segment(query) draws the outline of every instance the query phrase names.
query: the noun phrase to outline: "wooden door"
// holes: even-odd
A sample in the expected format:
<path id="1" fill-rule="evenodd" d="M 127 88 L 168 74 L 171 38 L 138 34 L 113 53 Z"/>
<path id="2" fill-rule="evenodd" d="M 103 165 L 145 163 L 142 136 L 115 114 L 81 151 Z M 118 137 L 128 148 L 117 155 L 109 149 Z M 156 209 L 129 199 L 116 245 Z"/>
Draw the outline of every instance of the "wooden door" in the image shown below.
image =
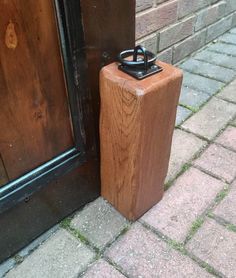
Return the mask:
<path id="1" fill-rule="evenodd" d="M 26 0 L 0 0 L 0 142 L 0 262 L 13 254 L 46 230 L 80 207 L 99 196 L 100 190 L 99 165 L 98 118 L 99 102 L 98 81 L 99 71 L 102 66 L 114 60 L 118 52 L 124 48 L 128 48 L 134 46 L 134 38 L 135 0 Z M 121 29 L 119 36 L 114 36 L 113 31 L 110 27 L 106 33 L 107 26 L 113 25 L 118 34 Z M 99 31 L 103 35 L 99 37 L 95 34 Z M 105 58 L 104 52 L 109 54 L 109 59 Z"/>
<path id="2" fill-rule="evenodd" d="M 0 261 L 10 256 L 47 229 L 78 208 L 97 197 L 99 193 L 99 168 L 94 131 L 94 120 L 90 95 L 87 89 L 86 78 L 86 66 L 80 5 L 79 1 L 73 0 L 68 5 L 60 0 L 26 0 L 0 0 L 0 106 L 0 251 Z M 72 17 L 67 11 L 73 6 L 73 15 L 77 17 L 76 28 L 76 39 L 72 45 L 70 38 L 71 34 L 75 34 L 74 25 L 70 21 Z M 75 47 L 78 59 L 76 63 L 72 54 Z"/>
<path id="3" fill-rule="evenodd" d="M 72 147 L 74 145 L 73 134 L 70 121 L 69 107 L 63 70 L 53 1 L 45 0 L 29 0 L 25 1 L 19 0 L 12 0 L 6 1 L 0 0 L 0 7 L 1 14 L 0 21 L 0 102 L 1 106 L 0 113 L 0 134 L 1 176 L 5 177 L 0 180 L 2 184 L 8 179 L 11 181 L 26 173 Z"/>

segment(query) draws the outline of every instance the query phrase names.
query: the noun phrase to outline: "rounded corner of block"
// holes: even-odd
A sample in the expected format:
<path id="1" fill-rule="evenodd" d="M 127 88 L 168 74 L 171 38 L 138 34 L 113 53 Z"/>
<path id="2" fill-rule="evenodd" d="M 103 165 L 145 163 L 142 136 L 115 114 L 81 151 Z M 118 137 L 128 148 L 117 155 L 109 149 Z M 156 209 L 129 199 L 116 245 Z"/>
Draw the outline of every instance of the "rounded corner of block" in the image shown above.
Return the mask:
<path id="1" fill-rule="evenodd" d="M 182 80 L 183 78 L 183 70 L 175 66 L 173 66 L 172 77 L 175 79 Z"/>
<path id="2" fill-rule="evenodd" d="M 178 71 L 178 76 L 181 78 L 183 78 L 184 73 L 182 69 L 176 67 L 177 73 Z"/>
<path id="3" fill-rule="evenodd" d="M 106 72 L 106 68 L 104 67 L 101 68 L 99 73 L 100 77 L 104 76 Z"/>

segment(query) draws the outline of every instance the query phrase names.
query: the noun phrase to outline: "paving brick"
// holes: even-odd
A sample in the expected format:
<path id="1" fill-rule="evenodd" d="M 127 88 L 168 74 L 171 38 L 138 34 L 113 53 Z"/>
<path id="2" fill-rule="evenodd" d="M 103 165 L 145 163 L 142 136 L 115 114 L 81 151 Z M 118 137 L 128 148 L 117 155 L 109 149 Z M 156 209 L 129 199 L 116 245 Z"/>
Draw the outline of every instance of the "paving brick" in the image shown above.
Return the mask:
<path id="1" fill-rule="evenodd" d="M 173 62 L 176 63 L 192 53 L 205 45 L 206 34 L 206 30 L 203 30 L 190 37 L 179 43 L 174 46 L 174 49 Z"/>
<path id="2" fill-rule="evenodd" d="M 236 4 L 235 0 L 227 0 L 226 3 L 226 9 L 225 13 L 227 14 L 232 12 L 236 10 Z"/>
<path id="3" fill-rule="evenodd" d="M 175 0 L 173 1 L 169 1 L 165 4 L 156 7 L 141 14 L 136 17 L 136 39 L 138 39 L 144 36 L 154 32 L 161 28 L 162 28 L 170 24 L 175 22 L 177 18 L 177 8 L 178 2 L 179 1 Z"/>
<path id="4" fill-rule="evenodd" d="M 189 117 L 193 112 L 190 110 L 184 107 L 180 106 L 178 106 L 177 111 L 176 120 L 175 125 L 177 126 L 179 125 Z"/>
<path id="5" fill-rule="evenodd" d="M 165 194 L 162 200 L 141 218 L 144 221 L 154 228 L 166 235 L 172 239 L 182 242 L 184 241 L 193 223 L 207 208 L 213 201 L 217 194 L 225 185 L 224 183 L 194 168 L 190 168 L 189 170 L 179 177 L 169 190 Z"/>
<path id="6" fill-rule="evenodd" d="M 136 12 L 140 12 L 141 11 L 149 8 L 152 7 L 153 4 L 153 0 L 136 0 Z"/>
<path id="7" fill-rule="evenodd" d="M 208 49 L 208 50 L 226 54 L 232 56 L 236 56 L 236 47 L 235 45 L 227 44 L 219 42 L 217 43 L 211 44 Z"/>
<path id="8" fill-rule="evenodd" d="M 229 122 L 233 119 L 236 114 L 236 105 L 227 102 L 223 100 L 219 99 L 213 97 L 199 112 L 195 114 L 185 122 L 182 125 L 183 128 L 194 133 L 204 137 L 210 140 L 215 137 L 222 128 Z"/>
<path id="9" fill-rule="evenodd" d="M 125 278 L 125 276 L 123 275 L 107 262 L 101 259 L 93 264 L 84 275 L 81 276 L 84 278 L 121 278 Z"/>
<path id="10" fill-rule="evenodd" d="M 218 145 L 212 144 L 193 164 L 213 174 L 218 177 L 222 178 L 228 182 L 232 182 L 233 180 L 236 176 L 236 153 Z"/>
<path id="11" fill-rule="evenodd" d="M 5 274 L 14 267 L 16 263 L 14 259 L 12 258 L 11 258 L 7 260 L 1 264 L 0 265 L 0 277 L 4 277 Z"/>
<path id="12" fill-rule="evenodd" d="M 136 40 L 136 45 L 141 45 L 143 46 L 148 50 L 154 53 L 157 53 L 157 46 L 158 36 L 157 34 L 154 34 L 150 35 L 141 40 L 137 41 Z"/>
<path id="13" fill-rule="evenodd" d="M 232 186 L 228 194 L 215 209 L 213 212 L 214 214 L 235 225 L 236 225 L 236 202 L 235 204 L 236 196 L 236 180 L 232 185 Z"/>
<path id="14" fill-rule="evenodd" d="M 189 257 L 185 256 L 173 249 L 151 232 L 143 227 L 139 224 L 135 224 L 123 237 L 110 248 L 106 254 L 108 257 L 126 272 L 128 277 L 133 278 L 141 277 L 144 278 L 158 277 L 163 278 L 175 277 L 180 278 L 189 277 L 193 278 L 196 277 L 213 277 L 192 261 Z"/>
<path id="15" fill-rule="evenodd" d="M 211 97 L 207 94 L 203 92 L 194 90 L 194 89 L 189 88 L 185 87 L 182 87 L 179 103 L 189 106 L 195 109 L 197 109 Z"/>
<path id="16" fill-rule="evenodd" d="M 236 269 L 236 233 L 228 230 L 222 226 L 217 223 L 213 220 L 208 219 L 197 233 L 187 245 L 187 247 L 193 254 L 209 264 L 222 273 L 224 277 L 233 278 L 235 277 Z"/>
<path id="17" fill-rule="evenodd" d="M 236 26 L 236 12 L 234 12 L 233 15 L 232 23 L 232 27 Z"/>
<path id="18" fill-rule="evenodd" d="M 227 83 L 231 82 L 235 77 L 236 76 L 236 72 L 230 69 L 223 68 L 219 66 L 210 64 L 208 63 L 190 58 L 185 62 L 180 65 L 181 68 L 185 70 L 195 74 L 199 74 L 209 78 L 215 79 L 222 82 Z"/>
<path id="19" fill-rule="evenodd" d="M 156 4 L 160 4 L 169 0 L 156 0 L 156 2 L 155 0 Z"/>
<path id="20" fill-rule="evenodd" d="M 184 72 L 184 76 L 183 83 L 184 86 L 192 88 L 196 90 L 204 92 L 210 95 L 213 95 L 221 89 L 223 88 L 224 84 L 224 83 L 214 80 L 201 76 L 194 74 L 192 74 L 188 72 Z"/>
<path id="21" fill-rule="evenodd" d="M 161 31 L 160 30 L 159 45 L 159 49 L 160 51 L 170 46 L 193 34 L 196 17 L 194 16 L 192 16 L 171 26 Z"/>
<path id="22" fill-rule="evenodd" d="M 178 129 L 177 128 L 174 132 L 172 144 L 170 161 L 169 166 L 166 182 L 173 179 L 181 170 L 184 164 L 190 161 L 194 156 L 206 143 L 206 142 L 198 138 L 192 134 L 188 133 Z M 184 143 L 184 147 L 183 149 L 183 145 Z"/>
<path id="23" fill-rule="evenodd" d="M 183 17 L 196 11 L 204 7 L 208 4 L 206 0 L 191 0 L 193 1 L 185 0 L 180 0 L 179 3 L 179 7 L 178 12 L 179 18 Z"/>
<path id="24" fill-rule="evenodd" d="M 232 34 L 228 33 L 224 35 L 219 38 L 219 41 L 226 42 L 224 43 L 236 44 L 236 34 Z"/>
<path id="25" fill-rule="evenodd" d="M 236 80 L 234 80 L 234 81 L 224 88 L 217 96 L 218 97 L 219 97 L 226 100 L 231 101 L 236 103 Z"/>
<path id="26" fill-rule="evenodd" d="M 236 34 L 236 28 L 234 28 L 230 30 L 230 33 Z"/>
<path id="27" fill-rule="evenodd" d="M 198 13 L 197 14 L 197 20 L 195 26 L 195 31 L 198 31 L 203 28 L 213 23 L 219 19 L 223 16 L 224 16 L 225 8 L 225 2 L 222 1 L 212 6 L 210 6 L 202 10 Z"/>
<path id="28" fill-rule="evenodd" d="M 95 254 L 82 243 L 70 234 L 63 230 L 59 230 L 48 240 L 29 256 L 19 265 L 10 271 L 6 276 L 8 278 L 14 277 L 15 278 L 21 277 L 28 278 L 43 278 L 41 277 L 48 278 L 55 277 L 59 278 L 70 277 L 76 277 L 79 273 L 83 271 L 86 266 L 95 258 Z"/>
<path id="29" fill-rule="evenodd" d="M 19 256 L 24 257 L 28 255 L 39 246 L 50 237 L 54 233 L 58 230 L 59 226 L 57 225 L 55 226 L 37 238 L 32 242 L 29 244 L 18 253 Z"/>
<path id="30" fill-rule="evenodd" d="M 234 127 L 228 126 L 225 131 L 216 139 L 216 142 L 221 144 L 226 147 L 230 148 L 235 151 L 236 151 L 236 127 Z"/>
<path id="31" fill-rule="evenodd" d="M 236 126 L 236 119 L 235 119 L 230 123 L 234 126 Z"/>
<path id="32" fill-rule="evenodd" d="M 195 59 L 203 61 L 224 67 L 234 69 L 232 70 L 236 70 L 236 57 L 230 56 L 227 55 L 209 51 L 207 49 L 198 53 L 194 56 L 194 60 Z"/>
<path id="33" fill-rule="evenodd" d="M 159 53 L 158 52 L 157 59 L 158 60 L 171 64 L 172 62 L 172 48 L 168 48 L 170 49 L 167 49 Z"/>
<path id="34" fill-rule="evenodd" d="M 71 223 L 72 227 L 76 229 L 93 244 L 98 248 L 102 249 L 110 242 L 128 225 L 128 221 L 122 216 L 106 201 L 100 197 L 86 207 L 75 216 Z"/>
<path id="35" fill-rule="evenodd" d="M 221 35 L 230 29 L 232 25 L 232 21 L 233 17 L 232 15 L 229 16 L 224 18 L 213 24 L 209 27 L 207 29 L 206 42 L 209 42 L 215 39 L 219 36 Z"/>

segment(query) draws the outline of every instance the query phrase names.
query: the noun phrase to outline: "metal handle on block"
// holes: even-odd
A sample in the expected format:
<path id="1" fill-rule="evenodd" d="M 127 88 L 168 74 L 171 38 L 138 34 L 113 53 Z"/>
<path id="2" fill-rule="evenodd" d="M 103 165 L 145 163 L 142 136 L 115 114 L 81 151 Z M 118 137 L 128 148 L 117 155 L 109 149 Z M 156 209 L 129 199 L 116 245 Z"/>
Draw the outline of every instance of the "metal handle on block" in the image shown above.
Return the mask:
<path id="1" fill-rule="evenodd" d="M 119 59 L 120 64 L 118 68 L 122 71 L 140 80 L 159 72 L 163 70 L 162 68 L 155 63 L 157 58 L 156 55 L 149 51 L 144 47 L 140 45 L 139 45 L 134 48 L 134 49 L 122 51 L 118 56 L 118 61 Z M 130 57 L 133 55 L 132 59 Z"/>

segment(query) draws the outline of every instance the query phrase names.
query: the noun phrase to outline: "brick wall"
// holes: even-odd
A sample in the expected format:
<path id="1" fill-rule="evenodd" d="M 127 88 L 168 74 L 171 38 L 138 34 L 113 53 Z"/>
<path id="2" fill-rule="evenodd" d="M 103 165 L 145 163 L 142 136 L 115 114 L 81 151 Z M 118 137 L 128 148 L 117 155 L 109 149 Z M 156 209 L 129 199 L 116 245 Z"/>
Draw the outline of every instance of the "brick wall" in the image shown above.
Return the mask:
<path id="1" fill-rule="evenodd" d="M 136 34 L 137 44 L 141 44 L 153 52 L 158 54 L 158 59 L 171 63 L 176 63 L 188 56 L 216 38 L 231 28 L 236 25 L 236 0 L 136 0 Z"/>

